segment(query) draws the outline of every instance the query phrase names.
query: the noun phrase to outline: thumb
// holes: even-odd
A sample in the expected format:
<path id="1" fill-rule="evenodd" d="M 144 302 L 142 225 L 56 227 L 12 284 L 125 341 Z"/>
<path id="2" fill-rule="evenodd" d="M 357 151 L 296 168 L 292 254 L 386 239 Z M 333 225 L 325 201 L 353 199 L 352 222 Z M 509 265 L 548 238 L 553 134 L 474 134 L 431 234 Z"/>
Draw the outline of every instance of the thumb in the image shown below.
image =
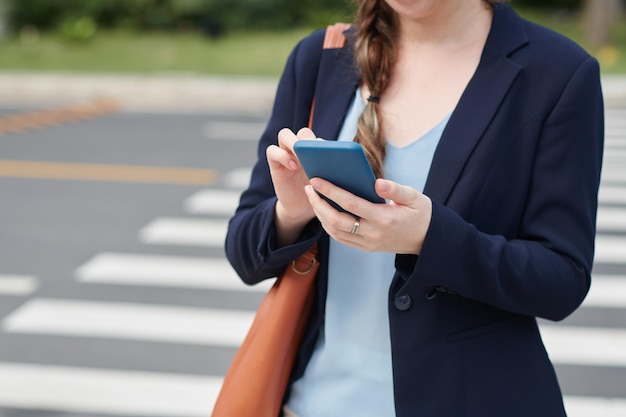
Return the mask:
<path id="1" fill-rule="evenodd" d="M 376 179 L 375 188 L 380 197 L 390 200 L 397 205 L 409 206 L 412 207 L 416 205 L 419 198 L 420 193 L 416 190 L 408 186 L 404 186 L 392 181 L 384 179 Z"/>
<path id="2" fill-rule="evenodd" d="M 296 137 L 300 140 L 305 139 L 310 140 L 314 140 L 316 139 L 316 135 L 314 133 L 311 129 L 304 127 L 306 128 L 301 128 L 297 133 Z"/>

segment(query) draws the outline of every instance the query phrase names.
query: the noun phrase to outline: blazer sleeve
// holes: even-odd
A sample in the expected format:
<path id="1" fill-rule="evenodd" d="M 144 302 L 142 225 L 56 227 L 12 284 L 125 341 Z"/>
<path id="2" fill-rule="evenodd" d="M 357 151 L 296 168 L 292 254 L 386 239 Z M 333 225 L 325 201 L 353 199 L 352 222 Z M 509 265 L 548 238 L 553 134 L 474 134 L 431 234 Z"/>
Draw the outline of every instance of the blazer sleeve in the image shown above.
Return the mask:
<path id="1" fill-rule="evenodd" d="M 307 125 L 312 103 L 324 35 L 324 31 L 318 31 L 300 42 L 294 49 L 289 57 L 279 83 L 271 116 L 267 126 L 258 144 L 257 161 L 253 168 L 249 187 L 243 192 L 237 209 L 229 224 L 225 244 L 226 256 L 235 270 L 246 284 L 254 284 L 264 279 L 278 276 L 290 262 L 309 249 L 321 234 L 321 228 L 318 221 L 311 221 L 306 227 L 298 241 L 291 245 L 278 248 L 274 223 L 274 207 L 277 201 L 272 182 L 265 152 L 267 147 L 277 143 L 277 134 L 283 128 L 288 127 L 295 131 Z"/>
<path id="2" fill-rule="evenodd" d="M 589 56 L 574 72 L 543 126 L 534 158 L 530 185 L 516 239 L 483 233 L 448 207 L 434 201 L 431 224 L 420 255 L 407 271 L 411 279 L 511 312 L 557 320 L 563 319 L 581 304 L 590 287 L 590 273 L 593 261 L 597 204 L 604 135 L 603 104 L 597 61 Z"/>

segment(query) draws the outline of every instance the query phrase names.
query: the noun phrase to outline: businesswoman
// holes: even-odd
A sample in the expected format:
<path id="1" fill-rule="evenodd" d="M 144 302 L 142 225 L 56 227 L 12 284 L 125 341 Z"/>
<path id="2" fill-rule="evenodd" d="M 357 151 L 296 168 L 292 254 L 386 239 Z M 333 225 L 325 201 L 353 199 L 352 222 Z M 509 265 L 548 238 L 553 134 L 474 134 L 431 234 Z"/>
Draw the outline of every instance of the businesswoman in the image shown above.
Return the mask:
<path id="1" fill-rule="evenodd" d="M 589 288 L 594 246 L 596 208 L 603 143 L 603 108 L 597 61 L 569 40 L 519 17 L 507 4 L 482 0 L 359 0 L 356 22 L 346 33 L 346 47 L 322 50 L 323 31 L 312 34 L 297 45 L 289 59 L 279 85 L 273 112 L 259 145 L 258 162 L 229 227 L 226 244 L 227 257 L 245 282 L 252 284 L 281 273 L 288 264 L 318 241 L 321 269 L 316 283 L 314 307 L 285 398 L 284 415 L 304 417 L 340 416 L 549 417 L 565 416 L 560 388 L 537 327 L 536 317 L 561 321 L 582 303 Z M 292 150 L 295 141 L 317 136 L 329 140 L 355 140 L 362 143 L 379 178 L 375 189 L 389 204 L 371 204 L 321 179 L 307 180 Z M 353 215 L 333 209 L 317 192 L 329 197 Z M 314 97 L 315 103 L 312 131 L 306 127 Z"/>

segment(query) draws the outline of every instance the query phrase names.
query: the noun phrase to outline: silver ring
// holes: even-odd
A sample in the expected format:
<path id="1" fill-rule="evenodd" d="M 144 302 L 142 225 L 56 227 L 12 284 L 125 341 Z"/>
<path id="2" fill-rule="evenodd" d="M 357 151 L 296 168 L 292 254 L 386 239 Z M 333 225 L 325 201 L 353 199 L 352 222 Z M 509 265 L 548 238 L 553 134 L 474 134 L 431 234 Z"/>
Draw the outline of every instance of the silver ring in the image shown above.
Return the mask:
<path id="1" fill-rule="evenodd" d="M 359 219 L 355 219 L 355 221 L 352 229 L 350 233 L 356 235 L 358 232 L 358 228 L 359 230 L 360 224 Z"/>

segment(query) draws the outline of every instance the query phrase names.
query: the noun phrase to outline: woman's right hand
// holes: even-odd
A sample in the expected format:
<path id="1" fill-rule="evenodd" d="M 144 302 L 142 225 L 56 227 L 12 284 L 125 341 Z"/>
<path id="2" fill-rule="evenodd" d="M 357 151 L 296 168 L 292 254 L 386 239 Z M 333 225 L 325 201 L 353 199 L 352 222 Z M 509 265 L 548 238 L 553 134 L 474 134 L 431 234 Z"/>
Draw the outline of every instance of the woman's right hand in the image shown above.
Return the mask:
<path id="1" fill-rule="evenodd" d="M 304 187 L 309 184 L 309 180 L 301 166 L 293 150 L 294 143 L 298 140 L 315 140 L 316 136 L 310 129 L 304 128 L 298 131 L 297 135 L 287 128 L 278 132 L 278 145 L 271 145 L 265 150 L 275 191 L 278 200 L 275 207 L 275 222 L 279 246 L 285 246 L 296 241 L 306 224 L 316 216 L 304 191 Z"/>

